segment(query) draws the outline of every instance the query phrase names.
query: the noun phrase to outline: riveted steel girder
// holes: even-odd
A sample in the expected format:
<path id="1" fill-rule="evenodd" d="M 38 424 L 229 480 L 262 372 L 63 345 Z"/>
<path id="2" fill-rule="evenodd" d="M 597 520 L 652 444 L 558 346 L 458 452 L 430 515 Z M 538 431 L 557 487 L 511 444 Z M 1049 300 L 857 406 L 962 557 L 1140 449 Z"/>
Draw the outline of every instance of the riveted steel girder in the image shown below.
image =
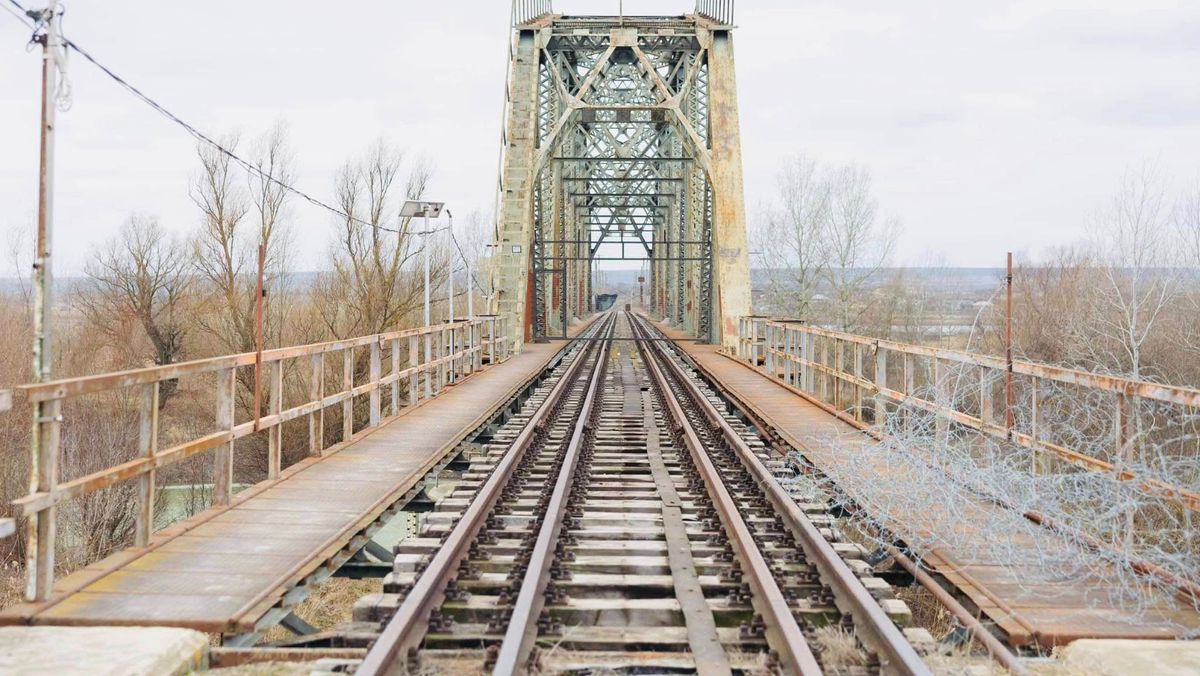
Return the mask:
<path id="1" fill-rule="evenodd" d="M 662 316 L 707 341 L 730 341 L 736 334 L 736 316 L 749 313 L 750 290 L 731 26 L 709 14 L 668 17 L 578 17 L 549 14 L 515 27 L 508 88 L 498 224 L 497 311 L 509 314 L 514 326 L 526 326 L 521 341 L 565 334 L 572 320 L 589 312 L 594 262 L 615 257 L 649 261 L 651 307 Z"/>

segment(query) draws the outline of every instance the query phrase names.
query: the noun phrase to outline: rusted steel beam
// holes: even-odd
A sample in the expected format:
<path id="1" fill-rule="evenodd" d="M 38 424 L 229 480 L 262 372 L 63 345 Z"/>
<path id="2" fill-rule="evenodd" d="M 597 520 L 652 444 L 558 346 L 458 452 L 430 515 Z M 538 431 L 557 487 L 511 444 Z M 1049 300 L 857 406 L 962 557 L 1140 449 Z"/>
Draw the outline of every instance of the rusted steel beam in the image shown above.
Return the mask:
<path id="1" fill-rule="evenodd" d="M 653 356 L 657 349 L 657 342 L 647 341 L 639 344 L 646 355 L 645 363 L 663 398 L 675 426 L 681 430 L 684 443 L 707 488 L 730 543 L 743 567 L 743 571 L 753 591 L 752 603 L 765 620 L 768 643 L 779 655 L 784 673 L 799 674 L 821 674 L 821 669 L 780 588 L 739 511 L 736 503 L 677 399 L 673 397 L 663 368 Z M 643 336 L 645 330 L 634 321 L 635 333 Z M 660 357 L 669 369 L 673 365 L 668 358 Z M 676 373 L 686 385 L 686 376 Z"/>
<path id="2" fill-rule="evenodd" d="M 837 553 L 768 469 L 674 360 L 663 354 L 664 347 L 651 341 L 647 346 L 661 354 L 664 367 L 674 372 L 678 380 L 687 386 L 692 399 L 709 421 L 719 429 L 726 442 L 761 488 L 818 570 L 823 581 L 830 585 L 840 605 L 844 604 L 854 618 L 856 629 L 862 633 L 867 647 L 878 653 L 887 673 L 914 674 L 929 674 L 929 670 L 911 645 Z M 646 360 L 656 367 L 655 360 Z"/>
<path id="3" fill-rule="evenodd" d="M 585 434 L 593 424 L 592 415 L 607 364 L 611 341 L 605 341 L 598 347 L 600 351 L 591 375 L 586 395 L 567 448 L 526 568 L 519 594 L 513 605 L 511 619 L 499 649 L 494 674 L 526 673 L 530 671 L 529 658 L 538 634 L 537 621 L 543 609 L 550 568 L 554 560 L 556 547 L 573 486 L 574 476 L 583 448 Z M 610 322 L 602 337 L 611 337 L 616 322 Z"/>
<path id="4" fill-rule="evenodd" d="M 575 359 L 530 419 L 454 527 L 385 627 L 356 673 L 366 675 L 394 673 L 404 664 L 409 649 L 418 646 L 426 633 L 430 613 L 442 603 L 447 582 L 456 574 L 458 568 L 519 463 L 531 446 L 539 428 L 547 424 L 547 419 L 555 404 L 569 392 L 570 386 L 587 361 L 586 352 Z M 597 344 L 588 342 L 585 350 L 590 351 Z"/>
<path id="5" fill-rule="evenodd" d="M 209 668 L 213 669 L 234 667 L 252 664 L 280 662 L 307 662 L 325 659 L 338 659 L 353 660 L 360 659 L 366 655 L 367 650 L 363 648 L 277 648 L 265 647 L 243 648 L 214 647 L 209 649 Z"/>
<path id="6" fill-rule="evenodd" d="M 166 380 L 213 372 L 228 368 L 248 367 L 254 364 L 256 353 L 248 352 L 172 364 L 83 377 L 61 379 L 44 383 L 23 385 L 16 388 L 17 393 L 32 402 L 69 397 Z M 346 350 L 398 338 L 426 335 L 443 331 L 446 325 L 378 334 L 350 339 L 268 350 L 263 352 L 263 361 L 267 362 Z M 468 324 L 470 320 L 462 320 L 454 324 Z"/>

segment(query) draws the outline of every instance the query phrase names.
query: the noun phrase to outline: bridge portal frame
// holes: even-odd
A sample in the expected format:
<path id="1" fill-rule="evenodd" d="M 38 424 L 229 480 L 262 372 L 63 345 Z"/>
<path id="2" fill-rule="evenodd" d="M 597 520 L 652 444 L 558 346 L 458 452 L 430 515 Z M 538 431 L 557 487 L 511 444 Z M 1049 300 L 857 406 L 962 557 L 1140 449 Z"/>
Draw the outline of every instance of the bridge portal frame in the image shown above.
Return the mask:
<path id="1" fill-rule="evenodd" d="M 596 261 L 615 258 L 599 254 L 601 244 L 619 244 L 623 260 L 629 244 L 650 264 L 650 309 L 704 341 L 736 346 L 738 317 L 750 313 L 750 285 L 730 3 L 730 12 L 705 12 L 669 17 L 573 17 L 544 12 L 526 18 L 514 13 L 500 170 L 493 311 L 525 329 L 514 333 L 514 350 L 525 342 L 565 333 L 571 321 L 593 310 L 591 283 Z"/>

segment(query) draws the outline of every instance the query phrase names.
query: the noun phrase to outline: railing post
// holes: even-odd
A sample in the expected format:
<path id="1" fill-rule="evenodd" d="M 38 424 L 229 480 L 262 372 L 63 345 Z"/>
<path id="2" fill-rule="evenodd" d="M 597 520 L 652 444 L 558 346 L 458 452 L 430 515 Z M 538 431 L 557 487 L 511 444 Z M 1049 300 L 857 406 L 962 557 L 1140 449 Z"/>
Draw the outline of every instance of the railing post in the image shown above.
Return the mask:
<path id="1" fill-rule="evenodd" d="M 1041 415 L 1039 397 L 1039 378 L 1032 376 L 1030 383 L 1031 410 L 1030 419 L 1031 455 L 1031 472 L 1035 477 L 1038 473 L 1038 467 L 1040 455 L 1039 444 Z"/>
<path id="2" fill-rule="evenodd" d="M 282 423 L 277 420 L 267 431 L 268 441 L 268 478 L 273 479 L 278 477 L 281 471 L 282 459 Z M 270 379 L 270 387 L 268 407 L 269 414 L 276 415 L 282 412 L 283 396 L 283 362 L 281 358 L 271 362 Z"/>
<path id="3" fill-rule="evenodd" d="M 390 411 L 393 416 L 398 415 L 400 409 L 399 400 L 399 391 L 400 383 L 397 375 L 400 371 L 400 358 L 399 354 L 400 346 L 400 342 L 399 338 L 392 338 L 390 348 L 391 356 L 391 373 L 394 378 L 391 384 L 390 397 L 391 406 Z"/>
<path id="4" fill-rule="evenodd" d="M 877 428 L 882 432 L 886 422 L 886 402 L 884 392 L 887 388 L 887 350 L 876 342 L 875 369 L 875 380 L 876 392 L 874 406 L 874 422 Z"/>
<path id="5" fill-rule="evenodd" d="M 342 394 L 348 394 L 353 389 L 354 383 L 353 373 L 354 365 L 354 348 L 348 347 L 342 351 L 343 361 Z M 342 441 L 347 441 L 353 436 L 353 396 L 347 396 L 342 403 Z"/>
<path id="6" fill-rule="evenodd" d="M 233 480 L 233 458 L 234 442 L 230 440 L 217 448 L 215 452 L 212 505 L 228 505 L 231 499 Z M 232 431 L 234 426 L 235 386 L 235 367 L 228 367 L 217 372 L 216 425 L 220 431 Z"/>
<path id="7" fill-rule="evenodd" d="M 833 404 L 835 409 L 841 411 L 843 407 L 842 397 L 843 385 L 842 379 L 833 374 L 839 374 L 844 373 L 844 341 L 834 338 L 834 362 L 831 378 Z"/>
<path id="8" fill-rule="evenodd" d="M 380 383 L 382 376 L 381 353 L 381 345 L 379 340 L 373 340 L 370 346 L 369 380 L 373 388 L 369 394 L 369 425 L 373 427 L 379 425 L 381 420 L 381 398 L 382 394 Z"/>
<path id="9" fill-rule="evenodd" d="M 824 401 L 829 402 L 829 385 L 830 377 L 827 371 L 823 371 L 821 375 L 821 391 L 820 398 Z M 829 337 L 822 337 L 821 344 L 821 356 L 820 363 L 827 368 L 829 367 Z"/>
<path id="10" fill-rule="evenodd" d="M 902 393 L 905 399 L 913 394 L 915 387 L 915 374 L 914 370 L 913 357 L 911 353 L 905 351 L 903 363 L 904 388 Z M 910 432 L 912 427 L 913 412 L 911 406 L 905 406 L 904 425 L 905 432 Z"/>
<path id="11" fill-rule="evenodd" d="M 944 445 L 949 442 L 949 418 L 943 410 L 952 408 L 942 381 L 942 376 L 939 359 L 935 355 L 932 359 L 932 377 L 936 401 L 935 410 L 935 436 L 937 443 Z"/>
<path id="12" fill-rule="evenodd" d="M 438 327 L 437 332 L 437 337 L 435 343 L 435 351 L 434 358 L 439 360 L 435 370 L 436 374 L 436 381 L 434 387 L 434 393 L 439 395 L 444 388 L 446 383 L 446 365 L 441 360 L 444 355 L 444 347 L 446 342 L 445 331 L 445 327 Z"/>
<path id="13" fill-rule="evenodd" d="M 324 406 L 320 403 L 324 397 L 324 353 L 318 353 L 311 356 L 310 363 L 310 382 L 309 397 L 311 402 L 318 404 L 317 409 L 308 415 L 309 429 L 309 456 L 319 456 L 323 449 L 324 427 Z"/>
<path id="14" fill-rule="evenodd" d="M 424 398 L 429 400 L 433 395 L 433 382 L 434 374 L 431 373 L 428 365 L 433 359 L 432 332 L 429 327 L 425 327 L 424 340 L 424 359 L 423 363 L 426 365 L 424 369 Z"/>
<path id="15" fill-rule="evenodd" d="M 988 367 L 980 365 L 979 368 L 979 401 L 981 426 L 985 428 L 994 423 L 994 406 L 991 385 L 987 380 Z"/>
<path id="16" fill-rule="evenodd" d="M 157 453 L 159 382 L 156 381 L 142 386 L 140 409 L 139 440 L 139 456 L 152 459 Z M 154 514 L 154 496 L 156 485 L 156 470 L 152 467 L 138 478 L 136 496 L 137 507 L 134 543 L 136 547 L 146 547 L 154 530 L 153 518 Z"/>
<path id="17" fill-rule="evenodd" d="M 765 352 L 764 363 L 765 369 L 769 377 L 773 379 L 777 377 L 776 371 L 775 354 L 775 334 L 774 327 L 769 324 L 764 325 L 765 331 Z"/>
<path id="18" fill-rule="evenodd" d="M 854 414 L 856 421 L 863 422 L 863 395 L 861 382 L 863 378 L 863 357 L 862 344 L 856 341 L 853 345 L 853 362 L 854 374 L 857 379 L 854 385 Z"/>
<path id="19" fill-rule="evenodd" d="M 418 403 L 420 397 L 419 390 L 419 372 L 417 368 L 419 361 L 419 343 L 418 336 L 414 335 L 409 337 L 409 365 L 410 369 L 409 398 L 408 406 L 412 406 Z"/>
<path id="20" fill-rule="evenodd" d="M 53 494 L 57 486 L 59 475 L 60 429 L 62 402 L 59 398 L 33 404 L 39 413 L 36 420 L 30 470 L 30 492 L 45 492 Z M 31 601 L 47 600 L 51 595 L 54 581 L 56 529 L 56 507 L 52 505 L 32 515 L 29 521 L 29 531 L 26 598 Z"/>

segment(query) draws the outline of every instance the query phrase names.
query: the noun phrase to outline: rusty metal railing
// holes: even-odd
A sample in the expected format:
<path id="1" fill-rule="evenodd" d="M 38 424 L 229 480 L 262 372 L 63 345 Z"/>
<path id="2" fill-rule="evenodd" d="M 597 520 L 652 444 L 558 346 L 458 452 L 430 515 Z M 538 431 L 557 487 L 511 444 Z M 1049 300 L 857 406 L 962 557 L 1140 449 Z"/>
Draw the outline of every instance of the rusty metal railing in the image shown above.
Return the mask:
<path id="1" fill-rule="evenodd" d="M 761 371 L 851 424 L 880 433 L 889 413 L 899 406 L 933 415 L 940 438 L 953 424 L 1092 471 L 1115 472 L 1122 480 L 1140 480 L 1124 466 L 1137 464 L 1139 442 L 1136 419 L 1140 415 L 1194 426 L 1200 406 L 1200 390 L 1112 376 L 1014 359 L 1010 378 L 1005 379 L 1010 365 L 1004 357 L 903 343 L 817 328 L 796 322 L 753 316 L 740 318 L 736 358 Z M 1106 436 L 1089 445 L 1087 452 L 1072 447 L 1080 435 L 1056 439 L 1056 427 L 1047 412 L 1060 412 L 1064 399 L 1074 399 L 1073 405 L 1106 408 L 1097 425 Z M 1194 511 L 1200 511 L 1200 493 L 1148 478 L 1145 484 L 1163 496 Z M 935 396 L 951 386 L 969 390 L 968 396 Z M 1100 445 L 1107 446 L 1106 459 L 1093 455 Z"/>
<path id="2" fill-rule="evenodd" d="M 512 5 L 511 21 L 513 26 L 526 24 L 553 13 L 552 0 L 513 0 Z"/>
<path id="3" fill-rule="evenodd" d="M 146 546 L 154 530 L 156 472 L 207 451 L 214 451 L 212 505 L 229 504 L 233 489 L 234 441 L 265 431 L 267 438 L 267 481 L 278 478 L 282 468 L 282 425 L 291 420 L 308 419 L 308 456 L 321 456 L 325 451 L 325 409 L 341 405 L 343 443 L 355 436 L 355 398 L 367 397 L 367 428 L 380 425 L 385 413 L 393 415 L 440 393 L 449 384 L 508 357 L 508 321 L 502 316 L 481 316 L 475 319 L 342 340 L 263 351 L 261 360 L 267 392 L 266 411 L 251 411 L 246 420 L 237 420 L 236 389 L 238 374 L 255 368 L 256 353 L 230 355 L 149 368 L 59 380 L 17 387 L 13 394 L 31 403 L 51 403 L 56 415 L 40 418 L 35 431 L 45 441 L 42 452 L 49 453 L 50 488 L 31 493 L 13 502 L 28 524 L 26 599 L 37 602 L 50 597 L 54 572 L 55 531 L 49 528 L 50 538 L 37 538 L 39 519 L 55 520 L 56 505 L 131 480 L 137 480 L 134 546 Z M 65 481 L 59 481 L 62 427 L 71 425 L 70 414 L 63 404 L 69 400 L 129 391 L 137 392 L 139 427 L 136 453 L 132 459 Z M 216 384 L 215 431 L 181 440 L 166 448 L 159 447 L 160 389 L 168 381 L 176 388 L 183 379 L 204 388 Z M 293 374 L 303 389 L 302 401 L 285 407 L 284 371 Z M 330 392 L 327 369 L 336 373 L 340 355 L 341 386 Z M 38 486 L 38 462 L 34 459 L 30 486 Z"/>
<path id="4" fill-rule="evenodd" d="M 695 13 L 704 16 L 724 25 L 728 25 L 732 26 L 734 22 L 734 0 L 697 0 Z"/>

